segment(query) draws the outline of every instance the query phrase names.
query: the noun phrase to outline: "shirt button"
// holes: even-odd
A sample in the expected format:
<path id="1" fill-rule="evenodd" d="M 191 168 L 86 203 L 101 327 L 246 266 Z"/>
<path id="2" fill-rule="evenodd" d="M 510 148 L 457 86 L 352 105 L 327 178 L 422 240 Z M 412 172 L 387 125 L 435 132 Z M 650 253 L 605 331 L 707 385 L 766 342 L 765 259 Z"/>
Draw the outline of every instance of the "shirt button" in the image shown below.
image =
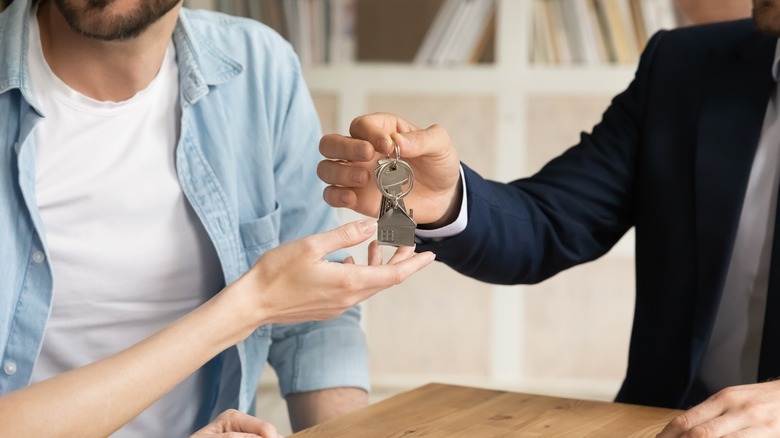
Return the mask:
<path id="1" fill-rule="evenodd" d="M 15 362 L 9 360 L 4 363 L 3 368 L 4 373 L 10 376 L 15 374 L 17 370 L 17 366 Z"/>
<path id="2" fill-rule="evenodd" d="M 41 263 L 45 260 L 45 256 L 43 252 L 37 250 L 33 252 L 32 257 L 33 262 L 37 263 Z"/>

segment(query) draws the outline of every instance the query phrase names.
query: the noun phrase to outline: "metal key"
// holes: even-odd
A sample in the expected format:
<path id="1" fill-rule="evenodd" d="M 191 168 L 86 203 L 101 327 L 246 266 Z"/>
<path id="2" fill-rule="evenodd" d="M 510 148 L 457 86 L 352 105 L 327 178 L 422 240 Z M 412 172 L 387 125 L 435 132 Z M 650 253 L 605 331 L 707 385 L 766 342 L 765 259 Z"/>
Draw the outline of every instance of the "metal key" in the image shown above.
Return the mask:
<path id="1" fill-rule="evenodd" d="M 383 195 L 380 207 L 380 217 L 398 202 L 399 206 L 405 210 L 402 198 L 403 186 L 410 181 L 411 171 L 408 166 L 400 165 L 389 159 L 379 161 L 376 173 L 376 177 L 377 185 Z"/>
<path id="2" fill-rule="evenodd" d="M 395 246 L 414 246 L 414 231 L 417 223 L 413 220 L 413 210 L 407 212 L 402 200 L 412 189 L 414 178 L 411 167 L 400 158 L 399 148 L 396 144 L 396 158 L 379 160 L 375 173 L 377 186 L 382 194 L 382 201 L 378 221 L 377 237 L 379 244 Z M 403 189 L 407 183 L 409 187 Z"/>

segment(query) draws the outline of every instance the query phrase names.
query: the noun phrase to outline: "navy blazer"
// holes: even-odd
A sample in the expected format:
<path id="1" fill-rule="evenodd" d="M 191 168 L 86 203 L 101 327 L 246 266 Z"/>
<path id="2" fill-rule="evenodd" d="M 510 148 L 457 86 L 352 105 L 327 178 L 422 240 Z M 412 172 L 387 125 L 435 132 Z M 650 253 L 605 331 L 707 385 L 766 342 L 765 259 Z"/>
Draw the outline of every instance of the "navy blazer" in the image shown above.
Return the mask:
<path id="1" fill-rule="evenodd" d="M 583 133 L 578 144 L 547 164 L 534 176 L 505 184 L 486 180 L 465 166 L 469 222 L 465 232 L 441 242 L 419 245 L 418 250 L 433 250 L 437 258 L 461 273 L 493 284 L 537 283 L 569 267 L 595 259 L 606 253 L 632 226 L 636 228 L 636 304 L 626 377 L 616 401 L 679 408 L 689 407 L 709 396 L 697 377 L 717 311 L 753 159 L 769 99 L 775 85 L 771 70 L 777 40 L 760 34 L 749 19 L 660 32 L 652 38 L 642 56 L 634 80 L 624 92 L 616 96 L 591 134 Z"/>

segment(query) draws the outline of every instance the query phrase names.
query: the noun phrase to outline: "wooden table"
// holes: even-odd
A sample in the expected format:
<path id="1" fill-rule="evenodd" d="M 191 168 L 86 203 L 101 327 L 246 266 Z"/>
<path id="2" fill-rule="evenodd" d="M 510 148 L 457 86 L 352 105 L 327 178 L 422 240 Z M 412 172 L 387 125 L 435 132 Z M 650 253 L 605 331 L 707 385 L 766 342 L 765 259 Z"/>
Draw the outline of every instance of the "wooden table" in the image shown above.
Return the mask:
<path id="1" fill-rule="evenodd" d="M 334 438 L 449 437 L 477 438 L 488 437 L 615 437 L 624 438 L 655 437 L 671 419 L 683 411 L 626 404 L 579 400 L 439 384 L 430 384 L 400 394 L 338 419 L 309 428 L 291 436 L 297 438 Z"/>

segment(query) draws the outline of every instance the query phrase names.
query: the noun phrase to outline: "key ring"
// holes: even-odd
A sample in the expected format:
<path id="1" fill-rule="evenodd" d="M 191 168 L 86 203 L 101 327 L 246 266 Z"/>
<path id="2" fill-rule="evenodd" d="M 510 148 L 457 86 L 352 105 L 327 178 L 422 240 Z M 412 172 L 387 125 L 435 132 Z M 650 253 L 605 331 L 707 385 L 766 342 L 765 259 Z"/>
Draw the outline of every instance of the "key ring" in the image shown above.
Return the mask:
<path id="1" fill-rule="evenodd" d="M 385 159 L 386 160 L 391 160 L 392 164 L 392 168 L 390 169 L 395 170 L 397 167 L 397 163 L 400 158 L 400 147 L 397 143 L 393 141 L 393 142 L 395 146 L 394 147 L 395 157 L 391 159 L 390 154 L 386 154 Z M 378 168 L 377 171 L 378 173 Z"/>
<path id="2" fill-rule="evenodd" d="M 392 162 L 393 166 L 392 169 L 395 170 L 397 166 L 397 164 L 400 158 L 400 146 L 394 140 L 395 159 L 394 157 Z M 411 176 L 411 170 L 409 167 L 410 173 Z M 390 158 L 388 154 L 387 158 Z"/>
<path id="3" fill-rule="evenodd" d="M 377 186 L 384 196 L 395 201 L 396 202 L 410 193 L 414 184 L 414 177 L 412 169 L 410 165 L 404 161 L 398 158 L 393 161 L 388 161 L 380 166 L 376 173 L 376 182 Z M 408 171 L 409 187 L 403 192 L 396 195 L 388 191 L 382 182 L 383 175 L 386 174 L 387 169 L 395 170 L 399 165 Z"/>

